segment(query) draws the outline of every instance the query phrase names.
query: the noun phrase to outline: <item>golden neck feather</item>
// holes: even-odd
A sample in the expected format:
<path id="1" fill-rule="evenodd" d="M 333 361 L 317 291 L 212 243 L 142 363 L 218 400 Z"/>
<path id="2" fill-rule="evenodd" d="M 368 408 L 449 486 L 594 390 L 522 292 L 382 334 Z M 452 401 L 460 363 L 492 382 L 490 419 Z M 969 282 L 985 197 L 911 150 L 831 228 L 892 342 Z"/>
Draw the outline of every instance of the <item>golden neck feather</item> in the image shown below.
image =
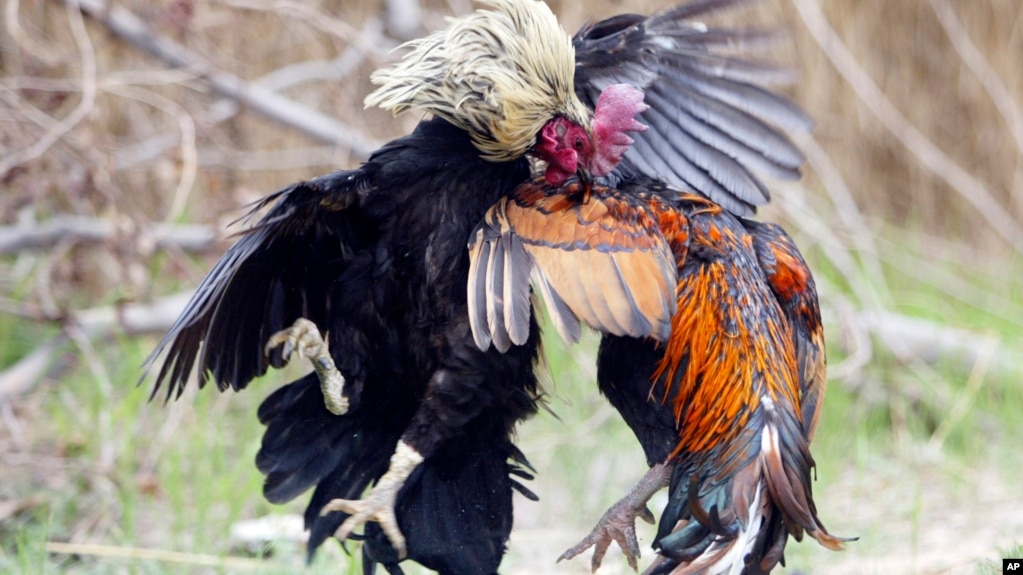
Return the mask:
<path id="1" fill-rule="evenodd" d="M 532 147 L 541 128 L 554 117 L 562 116 L 588 129 L 591 113 L 576 96 L 574 90 L 575 54 L 570 38 L 562 29 L 548 6 L 539 0 L 486 0 L 491 10 L 480 10 L 463 18 L 452 20 L 446 30 L 406 44 L 410 51 L 396 66 L 375 72 L 370 79 L 380 87 L 365 99 L 366 106 L 379 106 L 396 114 L 412 109 L 420 109 L 441 117 L 466 130 L 484 158 L 496 161 L 508 161 L 522 157 Z"/>

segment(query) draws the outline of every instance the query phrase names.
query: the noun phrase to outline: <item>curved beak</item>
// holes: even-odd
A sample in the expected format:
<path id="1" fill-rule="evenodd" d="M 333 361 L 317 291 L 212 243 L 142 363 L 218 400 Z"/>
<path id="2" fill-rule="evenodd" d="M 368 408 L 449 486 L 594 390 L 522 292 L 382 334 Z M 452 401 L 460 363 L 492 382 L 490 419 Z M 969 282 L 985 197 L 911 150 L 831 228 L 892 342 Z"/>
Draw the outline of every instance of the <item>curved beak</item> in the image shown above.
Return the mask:
<path id="1" fill-rule="evenodd" d="M 576 171 L 576 175 L 578 179 L 582 182 L 587 185 L 593 183 L 594 179 L 590 169 L 586 166 L 580 163 Z"/>

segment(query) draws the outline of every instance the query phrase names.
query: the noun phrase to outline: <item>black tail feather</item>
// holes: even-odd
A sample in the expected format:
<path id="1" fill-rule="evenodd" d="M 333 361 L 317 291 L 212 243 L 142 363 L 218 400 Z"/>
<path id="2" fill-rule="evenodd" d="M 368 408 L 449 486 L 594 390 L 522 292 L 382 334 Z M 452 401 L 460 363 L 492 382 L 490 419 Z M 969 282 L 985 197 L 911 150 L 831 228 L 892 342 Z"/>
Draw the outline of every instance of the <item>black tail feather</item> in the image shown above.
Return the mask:
<path id="1" fill-rule="evenodd" d="M 448 442 L 410 475 L 396 502 L 397 523 L 407 539 L 408 558 L 440 573 L 494 574 L 501 561 L 512 525 L 512 490 L 518 490 L 527 497 L 536 498 L 520 481 L 531 479 L 531 468 L 522 453 L 511 443 L 506 423 L 500 418 L 482 416 L 466 426 L 465 435 Z M 371 385 L 364 388 L 359 408 L 341 417 L 326 411 L 315 373 L 276 390 L 259 408 L 259 418 L 267 427 L 256 466 L 267 476 L 264 491 L 268 500 L 281 504 L 316 486 L 304 517 L 310 533 L 308 545 L 310 559 L 323 542 L 331 537 L 348 515 L 342 512 L 319 516 L 323 505 L 335 498 L 356 499 L 386 471 L 392 453 L 414 409 L 366 397 L 373 393 Z M 397 555 L 377 523 L 367 523 L 363 537 L 364 573 L 373 573 L 378 562 L 391 574 L 402 573 Z"/>
<path id="2" fill-rule="evenodd" d="M 440 453 L 426 461 L 415 471 L 399 494 L 397 504 L 398 523 L 407 539 L 409 558 L 441 574 L 495 574 L 501 561 L 512 526 L 512 491 L 519 484 L 510 474 L 525 460 L 509 440 L 503 425 L 493 425 L 493 421 L 478 421 L 479 425 L 459 440 L 448 443 Z M 387 566 L 398 561 L 394 552 L 378 524 L 368 524 L 365 534 L 364 552 L 370 558 Z"/>

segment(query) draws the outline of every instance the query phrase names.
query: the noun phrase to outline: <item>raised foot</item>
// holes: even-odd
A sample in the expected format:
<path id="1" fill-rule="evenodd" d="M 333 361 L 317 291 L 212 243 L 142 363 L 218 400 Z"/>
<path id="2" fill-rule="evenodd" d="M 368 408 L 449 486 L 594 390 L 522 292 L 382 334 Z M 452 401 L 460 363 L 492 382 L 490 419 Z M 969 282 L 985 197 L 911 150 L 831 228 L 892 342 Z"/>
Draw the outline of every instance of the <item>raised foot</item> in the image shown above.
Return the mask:
<path id="1" fill-rule="evenodd" d="M 413 448 L 402 440 L 392 456 L 389 469 L 362 500 L 335 499 L 327 503 L 321 510 L 320 514 L 325 515 L 331 512 L 342 511 L 351 514 L 342 524 L 334 534 L 340 540 L 346 540 L 353 530 L 363 525 L 368 521 L 375 521 L 380 523 L 381 528 L 400 558 L 404 558 L 407 552 L 405 539 L 398 526 L 395 514 L 394 507 L 397 495 L 409 475 L 423 460 L 423 457 Z"/>
<path id="2" fill-rule="evenodd" d="M 635 520 L 639 518 L 651 524 L 655 523 L 654 514 L 645 506 L 655 492 L 668 485 L 673 465 L 665 464 L 657 464 L 652 467 L 628 494 L 607 510 L 590 533 L 578 543 L 567 550 L 559 557 L 558 561 L 574 558 L 592 546 L 594 550 L 591 562 L 591 571 L 596 572 L 599 568 L 608 548 L 612 542 L 616 542 L 622 550 L 630 567 L 634 570 L 638 570 L 639 546 L 635 530 Z"/>
<path id="3" fill-rule="evenodd" d="M 574 558 L 589 548 L 594 548 L 590 569 L 595 573 L 599 568 L 606 553 L 612 542 L 616 542 L 622 550 L 632 570 L 638 570 L 637 560 L 641 556 L 635 529 L 635 520 L 639 518 L 651 524 L 655 522 L 653 514 L 646 506 L 644 502 L 639 502 L 639 508 L 626 498 L 619 501 L 607 510 L 590 533 L 578 543 L 567 550 L 559 557 L 558 561 Z"/>
<path id="4" fill-rule="evenodd" d="M 291 327 L 277 332 L 270 337 L 264 349 L 268 356 L 273 349 L 283 345 L 282 356 L 287 362 L 294 352 L 310 360 L 319 379 L 326 408 L 333 413 L 339 415 L 347 413 L 349 406 L 348 399 L 343 395 L 345 379 L 333 362 L 326 343 L 323 339 L 316 324 L 306 318 L 298 318 Z"/>

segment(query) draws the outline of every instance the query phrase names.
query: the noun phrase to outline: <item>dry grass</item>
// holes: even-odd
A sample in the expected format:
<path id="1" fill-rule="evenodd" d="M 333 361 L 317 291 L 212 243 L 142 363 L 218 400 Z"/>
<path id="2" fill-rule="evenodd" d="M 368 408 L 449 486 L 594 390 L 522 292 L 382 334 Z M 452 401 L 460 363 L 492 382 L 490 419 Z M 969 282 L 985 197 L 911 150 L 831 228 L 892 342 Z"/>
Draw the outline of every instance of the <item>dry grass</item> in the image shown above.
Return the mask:
<path id="1" fill-rule="evenodd" d="M 1020 438 L 1017 408 L 1023 408 L 1018 353 L 1023 340 L 1023 5 L 1017 0 L 769 0 L 741 13 L 744 20 L 788 25 L 792 39 L 777 46 L 778 57 L 802 72 L 790 92 L 818 121 L 817 131 L 802 141 L 810 159 L 801 185 L 779 184 L 765 217 L 785 221 L 817 269 L 831 327 L 833 390 L 816 452 L 822 464 L 822 515 L 835 531 L 864 537 L 841 560 L 798 545 L 792 563 L 797 568 L 831 565 L 837 572 L 972 572 L 980 556 L 1023 541 L 1022 500 L 1003 478 L 1019 474 L 1019 465 L 1006 464 Z M 108 223 L 111 233 L 89 244 L 65 237 L 44 251 L 21 250 L 0 260 L 0 368 L 7 368 L 53 337 L 59 320 L 75 310 L 151 298 L 197 284 L 219 250 L 196 257 L 184 247 L 158 248 L 148 233 L 157 223 L 202 223 L 222 231 L 241 205 L 296 179 L 355 165 L 361 157 L 344 145 L 352 133 L 376 142 L 407 132 L 417 119 L 361 109 L 371 71 L 385 62 L 396 41 L 384 21 L 382 2 L 255 0 L 121 2 L 158 33 L 189 49 L 211 68 L 171 69 L 55 0 L 4 0 L 0 45 L 0 226 L 76 213 Z M 152 558 L 133 563 L 43 560 L 42 540 L 139 545 L 202 555 L 227 551 L 207 544 L 213 532 L 189 530 L 197 515 L 171 512 L 186 499 L 211 504 L 210 526 L 272 512 L 258 497 L 258 474 L 248 465 L 259 430 L 249 415 L 260 394 L 228 399 L 205 392 L 171 408 L 144 405 L 145 391 L 130 389 L 148 342 L 114 338 L 108 347 L 72 336 L 72 353 L 21 396 L 0 398 L 0 445 L 6 486 L 0 487 L 0 520 L 18 529 L 0 528 L 0 567 L 15 565 L 26 571 L 73 568 L 81 572 L 156 572 Z M 508 567 L 519 572 L 547 570 L 561 543 L 567 544 L 633 476 L 614 471 L 634 467 L 627 435 L 592 390 L 592 359 L 583 353 L 562 370 L 564 401 L 555 405 L 565 424 L 540 423 L 523 433 L 526 450 L 542 470 L 552 507 L 522 511 Z M 351 131 L 327 144 L 268 120 L 212 91 L 203 76 L 212 69 L 264 86 L 346 124 Z M 964 327 L 965 359 L 924 357 L 902 336 L 882 341 L 851 317 L 865 310 L 926 318 L 925 332 Z M 569 31 L 590 17 L 655 9 L 664 2 L 551 2 Z M 174 446 L 180 426 L 214 430 L 219 415 L 254 435 L 212 443 L 207 456 L 195 455 L 200 446 Z M 446 15 L 471 9 L 467 0 L 424 2 L 421 29 L 438 29 Z M 25 518 L 42 498 L 52 502 L 44 528 Z M 226 480 L 168 488 L 191 474 L 218 473 Z M 337 554 L 314 567 L 328 572 Z M 583 572 L 582 562 L 554 571 Z M 125 516 L 140 536 L 126 535 Z M 891 498 L 869 505 L 880 490 Z M 171 513 L 173 529 L 159 518 Z"/>

